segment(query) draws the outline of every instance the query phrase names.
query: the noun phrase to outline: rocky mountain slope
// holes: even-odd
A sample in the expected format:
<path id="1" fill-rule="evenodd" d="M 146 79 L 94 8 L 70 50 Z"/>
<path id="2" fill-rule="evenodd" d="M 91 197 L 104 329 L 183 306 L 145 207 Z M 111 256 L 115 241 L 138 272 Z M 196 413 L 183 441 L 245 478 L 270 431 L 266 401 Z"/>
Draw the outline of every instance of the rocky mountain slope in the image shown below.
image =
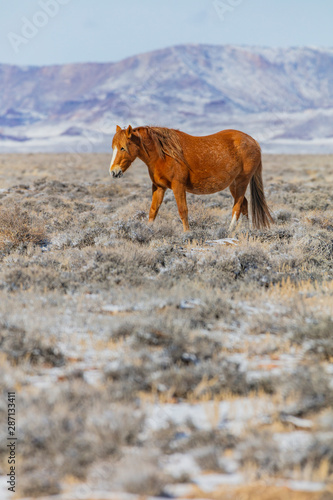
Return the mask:
<path id="1" fill-rule="evenodd" d="M 178 128 L 194 134 L 202 135 L 226 128 L 238 128 L 255 136 L 267 152 L 333 152 L 333 49 L 305 48 L 276 49 L 255 47 L 184 45 L 142 54 L 114 63 L 93 63 L 38 67 L 0 65 L 0 146 L 2 151 L 63 151 L 67 152 L 106 151 L 110 149 L 111 138 L 116 124 L 127 125 L 155 124 Z"/>

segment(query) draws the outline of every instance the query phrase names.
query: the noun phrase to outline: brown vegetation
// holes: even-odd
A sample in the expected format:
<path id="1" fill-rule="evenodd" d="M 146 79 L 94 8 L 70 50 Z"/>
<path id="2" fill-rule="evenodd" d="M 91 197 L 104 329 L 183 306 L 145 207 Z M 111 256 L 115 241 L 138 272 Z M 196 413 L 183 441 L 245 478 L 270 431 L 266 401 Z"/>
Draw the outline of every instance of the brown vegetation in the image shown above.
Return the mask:
<path id="1" fill-rule="evenodd" d="M 0 215 L 0 249 L 4 249 L 8 245 L 16 248 L 19 246 L 26 245 L 30 243 L 37 245 L 42 244 L 45 239 L 45 226 L 43 221 L 36 217 L 31 217 L 27 211 L 21 210 L 17 204 L 13 203 L 1 208 Z"/>
<path id="2" fill-rule="evenodd" d="M 264 156 L 266 195 L 276 222 L 269 230 L 249 230 L 242 224 L 229 236 L 231 194 L 224 192 L 205 197 L 189 196 L 191 233 L 183 235 L 173 194 L 167 191 L 160 213 L 153 226 L 146 225 L 152 187 L 145 167 L 137 162 L 119 181 L 108 178 L 109 155 L 89 155 L 78 158 L 67 155 L 7 155 L 0 157 L 0 354 L 1 358 L 0 385 L 3 395 L 9 390 L 17 390 L 20 477 L 19 496 L 34 497 L 68 491 L 74 497 L 79 495 L 81 486 L 93 496 L 96 491 L 106 492 L 101 498 L 113 498 L 110 492 L 123 491 L 139 495 L 170 495 L 197 498 L 257 498 L 298 500 L 302 498 L 328 500 L 332 494 L 333 465 L 333 390 L 332 381 L 333 359 L 332 312 L 333 296 L 333 180 L 330 156 Z M 212 473 L 231 480 L 239 476 L 239 485 L 217 485 L 208 491 L 202 486 Z M 0 443 L 0 476 L 7 473 L 5 438 Z M 230 236 L 237 238 L 237 244 L 224 245 L 215 241 Z M 6 419 L 6 403 L 0 406 L 1 416 Z M 318 491 L 305 491 L 309 481 Z"/>

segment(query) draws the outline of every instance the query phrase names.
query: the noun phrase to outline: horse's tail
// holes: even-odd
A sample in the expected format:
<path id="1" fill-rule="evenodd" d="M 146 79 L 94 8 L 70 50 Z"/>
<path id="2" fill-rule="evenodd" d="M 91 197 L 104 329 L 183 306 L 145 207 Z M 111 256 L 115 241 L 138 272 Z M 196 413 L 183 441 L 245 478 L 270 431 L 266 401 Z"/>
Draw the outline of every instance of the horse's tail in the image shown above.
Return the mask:
<path id="1" fill-rule="evenodd" d="M 251 207 L 252 223 L 255 228 L 259 229 L 267 227 L 268 228 L 270 227 L 270 223 L 274 223 L 274 220 L 267 205 L 265 197 L 262 176 L 262 162 L 260 158 L 260 162 L 250 182 L 251 198 Z"/>

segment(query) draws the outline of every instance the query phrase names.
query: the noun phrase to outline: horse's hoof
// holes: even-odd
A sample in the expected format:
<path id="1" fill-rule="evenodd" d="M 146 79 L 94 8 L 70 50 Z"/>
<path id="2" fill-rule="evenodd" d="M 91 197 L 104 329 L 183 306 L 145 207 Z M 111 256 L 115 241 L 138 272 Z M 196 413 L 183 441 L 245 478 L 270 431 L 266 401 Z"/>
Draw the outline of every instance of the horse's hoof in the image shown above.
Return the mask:
<path id="1" fill-rule="evenodd" d="M 192 232 L 189 230 L 188 230 L 184 232 L 182 238 L 183 242 L 191 242 L 195 239 L 194 236 L 193 232 Z"/>

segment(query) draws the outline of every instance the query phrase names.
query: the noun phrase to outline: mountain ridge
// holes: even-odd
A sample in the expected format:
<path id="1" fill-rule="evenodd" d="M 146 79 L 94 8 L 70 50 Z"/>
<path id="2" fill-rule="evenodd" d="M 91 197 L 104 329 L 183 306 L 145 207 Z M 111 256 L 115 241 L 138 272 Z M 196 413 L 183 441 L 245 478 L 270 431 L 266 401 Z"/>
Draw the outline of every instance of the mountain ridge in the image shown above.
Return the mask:
<path id="1" fill-rule="evenodd" d="M 151 123 L 182 129 L 193 134 L 202 135 L 226 128 L 238 128 L 254 136 L 263 143 L 263 151 L 290 152 L 333 152 L 333 48 L 278 48 L 225 45 L 187 44 L 147 52 L 114 62 L 83 63 L 43 66 L 20 66 L 0 64 L 0 146 L 3 151 L 17 151 L 17 143 L 20 143 L 20 151 L 64 151 L 75 148 L 79 138 L 86 141 L 93 152 L 109 150 L 110 139 L 116 123 L 123 125 L 131 122 L 134 126 Z M 96 139 L 89 141 L 90 133 Z"/>

